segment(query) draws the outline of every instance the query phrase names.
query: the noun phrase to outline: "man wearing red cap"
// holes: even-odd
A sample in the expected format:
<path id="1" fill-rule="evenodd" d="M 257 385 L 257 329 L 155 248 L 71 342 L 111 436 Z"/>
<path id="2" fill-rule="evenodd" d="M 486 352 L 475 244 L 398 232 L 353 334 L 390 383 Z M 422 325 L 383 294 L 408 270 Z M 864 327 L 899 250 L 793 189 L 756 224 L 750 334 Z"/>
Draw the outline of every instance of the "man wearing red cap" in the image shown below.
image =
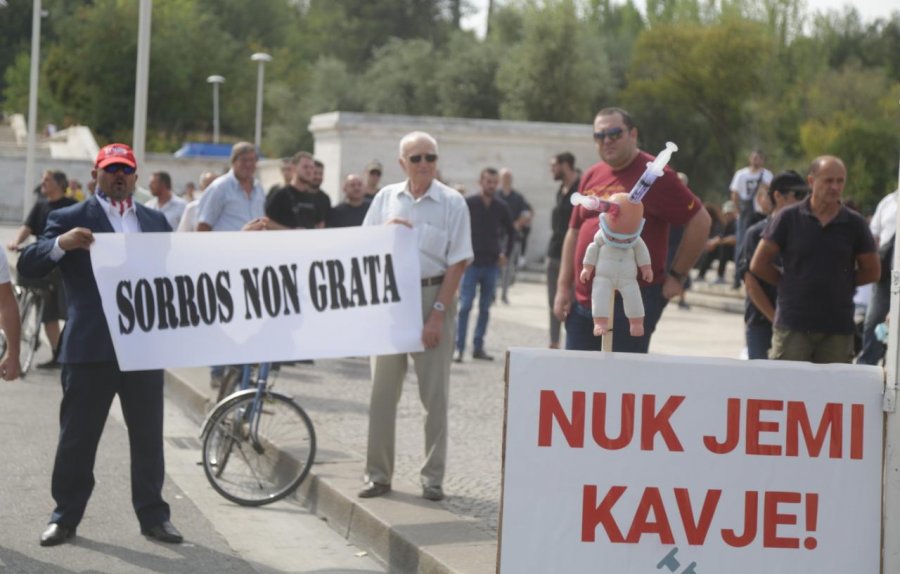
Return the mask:
<path id="1" fill-rule="evenodd" d="M 119 368 L 92 269 L 88 251 L 96 233 L 163 232 L 172 231 L 164 216 L 133 201 L 136 179 L 136 161 L 130 146 L 116 143 L 106 146 L 98 153 L 91 176 L 97 181 L 96 194 L 84 202 L 52 212 L 41 237 L 25 249 L 18 262 L 18 272 L 24 277 L 42 277 L 57 266 L 61 270 L 67 295 L 68 320 L 61 339 L 58 359 L 62 366 L 63 399 L 60 411 L 60 433 L 52 479 L 52 494 L 56 504 L 48 528 L 41 534 L 41 546 L 61 544 L 75 535 L 94 485 L 93 468 L 97 447 L 113 398 L 118 394 L 128 430 L 131 454 L 131 480 L 133 505 L 143 534 L 162 542 L 181 543 L 182 536 L 170 521 L 170 510 L 161 493 L 165 474 L 163 452 L 163 374 L 162 370 L 122 372 Z"/>

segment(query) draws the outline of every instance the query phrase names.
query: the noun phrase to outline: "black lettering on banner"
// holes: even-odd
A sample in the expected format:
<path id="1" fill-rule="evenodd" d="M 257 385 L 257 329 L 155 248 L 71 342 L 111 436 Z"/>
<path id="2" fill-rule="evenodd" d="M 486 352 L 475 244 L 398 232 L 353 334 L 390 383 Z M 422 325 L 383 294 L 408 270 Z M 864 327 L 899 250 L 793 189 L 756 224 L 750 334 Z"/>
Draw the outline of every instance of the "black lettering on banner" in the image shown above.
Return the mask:
<path id="1" fill-rule="evenodd" d="M 381 303 L 378 293 L 378 286 L 377 277 L 381 269 L 380 260 L 379 256 L 372 255 L 363 258 L 363 264 L 369 279 L 370 293 L 370 300 L 372 305 L 376 305 Z"/>
<path id="2" fill-rule="evenodd" d="M 367 306 L 367 300 L 361 272 L 360 263 L 358 258 L 351 259 L 350 290 L 350 307 L 361 306 Z"/>
<path id="3" fill-rule="evenodd" d="M 271 266 L 266 266 L 263 271 L 262 284 L 262 295 L 263 301 L 266 311 L 270 317 L 275 317 L 280 313 L 281 305 L 281 294 L 277 275 L 275 271 Z"/>
<path id="4" fill-rule="evenodd" d="M 330 260 L 327 262 L 328 272 L 328 277 L 331 289 L 331 309 L 338 309 L 347 308 L 349 305 L 347 294 L 343 283 L 345 276 L 342 263 L 338 260 Z"/>
<path id="5" fill-rule="evenodd" d="M 200 319 L 194 299 L 194 285 L 189 276 L 183 275 L 175 276 L 176 287 L 179 303 L 180 327 L 187 327 L 191 326 L 195 327 L 199 324 Z"/>
<path id="6" fill-rule="evenodd" d="M 219 305 L 218 310 L 221 323 L 227 323 L 232 320 L 234 313 L 234 305 L 232 296 L 230 292 L 230 274 L 226 271 L 220 271 L 216 277 L 216 293 Z"/>
<path id="7" fill-rule="evenodd" d="M 384 277 L 384 282 L 383 286 L 385 295 L 384 303 L 393 302 L 395 303 L 400 301 L 399 291 L 398 293 L 397 285 L 391 254 L 385 254 Z M 390 294 L 390 299 L 387 298 Z"/>
<path id="8" fill-rule="evenodd" d="M 120 334 L 129 334 L 133 331 L 135 323 L 135 312 L 131 300 L 132 296 L 131 281 L 120 281 L 116 290 L 116 299 L 119 312 L 119 324 Z M 127 321 L 123 324 L 123 317 Z"/>
<path id="9" fill-rule="evenodd" d="M 174 302 L 174 288 L 170 280 L 166 277 L 154 278 L 154 282 L 156 289 L 157 307 L 159 311 L 159 329 L 178 328 L 178 320 Z"/>
<path id="10" fill-rule="evenodd" d="M 294 314 L 300 314 L 300 304 L 297 277 L 297 264 L 291 264 L 290 267 L 287 265 L 280 265 L 279 270 L 281 274 L 282 291 L 285 303 L 284 314 L 289 316 L 291 313 L 290 308 L 293 307 Z"/>
<path id="11" fill-rule="evenodd" d="M 217 312 L 215 287 L 209 274 L 205 273 L 201 273 L 198 278 L 197 283 L 197 297 L 199 313 L 201 318 L 205 324 L 210 325 L 215 321 Z"/>
<path id="12" fill-rule="evenodd" d="M 247 269 L 241 269 L 241 275 L 243 279 L 244 289 L 245 308 L 246 310 L 245 319 L 251 319 L 251 304 L 257 318 L 261 318 L 262 314 L 259 287 L 259 270 L 253 267 L 251 276 L 251 270 Z"/>
<path id="13" fill-rule="evenodd" d="M 324 262 L 320 261 L 315 261 L 310 265 L 309 280 L 310 293 L 314 308 L 318 311 L 323 311 L 327 305 L 327 287 L 324 283 L 325 277 Z M 324 282 L 320 285 L 318 281 Z"/>
<path id="14" fill-rule="evenodd" d="M 152 289 L 149 282 L 145 279 L 140 279 L 135 286 L 134 304 L 136 309 L 138 327 L 139 326 L 143 332 L 149 332 L 152 328 L 155 321 L 155 309 Z"/>

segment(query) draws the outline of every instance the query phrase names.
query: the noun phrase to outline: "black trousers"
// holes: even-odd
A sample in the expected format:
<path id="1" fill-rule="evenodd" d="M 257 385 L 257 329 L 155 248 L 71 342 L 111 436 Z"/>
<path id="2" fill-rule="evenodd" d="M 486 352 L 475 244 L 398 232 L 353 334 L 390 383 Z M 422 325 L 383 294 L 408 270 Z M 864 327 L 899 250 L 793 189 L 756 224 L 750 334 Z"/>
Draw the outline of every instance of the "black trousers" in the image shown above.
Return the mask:
<path id="1" fill-rule="evenodd" d="M 72 527 L 77 526 L 81 520 L 95 483 L 93 471 L 97 449 L 113 398 L 118 393 L 128 431 L 131 455 L 131 477 L 132 503 L 142 528 L 148 528 L 170 519 L 170 510 L 161 493 L 165 473 L 163 449 L 163 374 L 162 370 L 122 372 L 114 362 L 63 365 L 62 372 L 63 397 L 60 412 L 60 432 L 52 479 L 52 495 L 57 505 L 49 521 Z"/>

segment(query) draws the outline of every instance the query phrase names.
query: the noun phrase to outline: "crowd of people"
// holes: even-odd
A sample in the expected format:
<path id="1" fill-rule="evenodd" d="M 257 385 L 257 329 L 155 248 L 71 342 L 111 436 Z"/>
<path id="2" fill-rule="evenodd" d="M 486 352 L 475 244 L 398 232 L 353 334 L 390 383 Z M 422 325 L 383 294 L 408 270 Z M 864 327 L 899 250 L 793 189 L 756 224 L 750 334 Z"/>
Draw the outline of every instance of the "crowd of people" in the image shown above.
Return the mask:
<path id="1" fill-rule="evenodd" d="M 374 357 L 371 364 L 372 389 L 362 498 L 384 496 L 392 490 L 397 403 L 411 358 L 425 412 L 425 459 L 419 475 L 424 499 L 442 501 L 447 447 L 447 416 L 451 363 L 465 361 L 469 317 L 479 294 L 472 359 L 492 361 L 486 342 L 491 307 L 498 298 L 505 303 L 533 220 L 533 210 L 524 196 L 513 188 L 509 169 L 481 168 L 478 192 L 467 196 L 439 180 L 439 144 L 429 133 L 412 132 L 400 139 L 397 158 L 406 178 L 399 182 L 381 185 L 382 165 L 373 160 L 361 175 L 348 174 L 343 183 L 344 201 L 334 207 L 322 187 L 324 164 L 303 150 L 281 164 L 283 181 L 266 192 L 257 179 L 258 150 L 248 141 L 234 144 L 226 174 L 203 173 L 197 188 L 175 195 L 170 174 L 160 170 L 149 176 L 150 201 L 136 201 L 137 162 L 129 146 L 114 143 L 99 150 L 86 196 L 74 196 L 64 173 L 49 171 L 43 176 L 39 201 L 7 247 L 18 250 L 32 234 L 38 239 L 24 248 L 18 262 L 19 277 L 37 279 L 56 273 L 52 281 L 59 294 L 42 319 L 54 352 L 50 366 L 60 366 L 63 391 L 60 435 L 51 488 L 56 505 L 40 544 L 61 544 L 75 535 L 93 488 L 93 458 L 113 397 L 119 394 L 131 442 L 133 504 L 143 535 L 165 542 L 182 542 L 161 492 L 164 475 L 162 440 L 162 371 L 123 372 L 118 367 L 87 250 L 97 232 L 127 233 L 178 230 L 204 232 L 387 225 L 405 225 L 418 231 L 422 311 L 421 352 Z M 726 264 L 736 261 L 735 281 L 743 281 L 747 292 L 746 337 L 750 357 L 821 362 L 849 362 L 852 358 L 853 292 L 859 286 L 882 280 L 883 254 L 875 247 L 892 245 L 897 199 L 882 202 L 870 228 L 862 217 L 841 202 L 848 172 L 839 157 L 823 156 L 812 160 L 805 176 L 789 169 L 774 176 L 764 168 L 763 152 L 753 151 L 749 166 L 736 173 L 724 208 L 704 203 L 689 189 L 687 177 L 667 167 L 643 198 L 638 231 L 627 238 L 604 228 L 601 212 L 624 213 L 623 196 L 635 187 L 654 157 L 638 147 L 639 132 L 635 119 L 625 110 L 613 107 L 600 110 L 592 123 L 599 160 L 582 172 L 569 151 L 550 157 L 550 172 L 557 183 L 546 264 L 550 347 L 599 352 L 610 331 L 597 325 L 631 325 L 631 329 L 615 329 L 612 351 L 646 353 L 668 301 L 681 296 L 694 265 L 701 280 L 717 258 L 719 282 L 724 282 Z M 603 258 L 620 262 L 638 239 L 642 255 L 629 284 L 629 302 L 617 293 L 612 307 L 592 296 L 591 278 L 600 274 L 595 242 L 598 234 L 607 239 Z M 9 336 L 18 330 L 18 316 L 4 259 L 0 264 L 0 321 Z M 10 380 L 18 375 L 16 336 L 11 336 L 10 353 L 0 363 L 0 376 Z M 607 202 L 602 210 L 571 202 L 576 193 Z M 884 314 L 888 290 L 876 290 L 872 313 Z M 211 368 L 211 385 L 219 384 L 223 367 Z M 635 317 L 634 294 L 643 302 Z M 678 230 L 670 246 L 670 228 Z"/>

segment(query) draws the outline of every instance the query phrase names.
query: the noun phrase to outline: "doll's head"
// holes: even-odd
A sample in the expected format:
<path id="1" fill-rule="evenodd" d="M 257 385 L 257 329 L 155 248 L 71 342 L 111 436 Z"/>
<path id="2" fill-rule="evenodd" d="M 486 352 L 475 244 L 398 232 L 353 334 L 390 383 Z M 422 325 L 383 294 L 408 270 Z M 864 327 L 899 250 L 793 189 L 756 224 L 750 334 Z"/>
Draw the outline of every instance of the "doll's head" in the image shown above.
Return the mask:
<path id="1" fill-rule="evenodd" d="M 609 202 L 617 206 L 617 209 L 611 210 L 601 214 L 601 218 L 604 218 L 607 228 L 614 233 L 624 235 L 629 235 L 639 231 L 642 225 L 643 215 L 643 203 L 632 203 L 629 199 L 629 194 L 625 193 L 617 193 L 608 198 Z"/>

